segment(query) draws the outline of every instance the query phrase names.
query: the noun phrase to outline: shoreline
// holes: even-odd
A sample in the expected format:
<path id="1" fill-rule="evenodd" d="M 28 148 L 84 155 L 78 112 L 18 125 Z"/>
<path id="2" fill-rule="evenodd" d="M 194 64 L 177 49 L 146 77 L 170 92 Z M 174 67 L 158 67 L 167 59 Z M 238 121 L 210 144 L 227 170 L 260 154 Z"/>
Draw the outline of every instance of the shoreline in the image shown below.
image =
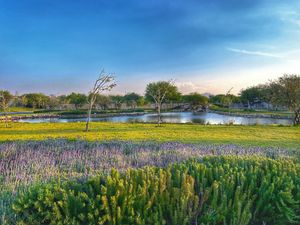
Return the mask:
<path id="1" fill-rule="evenodd" d="M 81 115 L 75 114 L 66 115 L 46 114 L 34 114 L 32 115 L 23 115 L 19 116 L 13 115 L 15 116 L 9 115 L 8 116 L 8 120 L 16 122 L 23 119 L 50 119 L 54 118 L 61 119 L 68 119 L 81 118 L 85 118 L 86 116 L 86 114 L 79 114 Z M 108 117 L 127 116 L 135 116 L 144 115 L 148 113 L 146 112 L 135 112 L 133 113 L 117 113 L 97 114 L 93 114 L 92 113 L 91 118 L 104 118 Z M 5 116 L 1 116 L 0 119 L 0 121 L 5 121 Z"/>
<path id="2" fill-rule="evenodd" d="M 11 114 L 7 116 L 10 121 L 18 122 L 19 120 L 26 119 L 50 119 L 54 118 L 61 119 L 70 119 L 83 118 L 87 116 L 84 114 L 71 114 L 67 115 L 47 114 L 37 114 L 25 115 Z M 228 112 L 213 110 L 208 110 L 205 112 L 210 113 L 214 113 L 216 114 L 229 116 L 236 117 L 234 116 L 249 118 L 262 118 L 283 119 L 293 119 L 293 117 L 288 115 L 264 114 L 266 113 L 246 113 L 232 112 Z M 108 117 L 129 116 L 139 116 L 147 114 L 152 114 L 156 112 L 133 112 L 131 113 L 111 113 L 97 114 L 93 114 L 92 113 L 91 118 L 104 118 Z M 190 111 L 167 111 L 162 113 L 171 112 L 179 113 L 184 112 L 192 112 L 196 113 L 198 112 Z M 0 121 L 4 121 L 5 117 L 1 114 Z"/>
<path id="3" fill-rule="evenodd" d="M 248 118 L 264 118 L 281 119 L 293 119 L 293 116 L 285 115 L 287 116 L 281 115 L 272 114 L 258 113 L 246 113 L 230 112 L 226 112 L 214 110 L 208 110 L 207 112 L 215 113 L 217 114 L 231 116 L 236 116 Z"/>

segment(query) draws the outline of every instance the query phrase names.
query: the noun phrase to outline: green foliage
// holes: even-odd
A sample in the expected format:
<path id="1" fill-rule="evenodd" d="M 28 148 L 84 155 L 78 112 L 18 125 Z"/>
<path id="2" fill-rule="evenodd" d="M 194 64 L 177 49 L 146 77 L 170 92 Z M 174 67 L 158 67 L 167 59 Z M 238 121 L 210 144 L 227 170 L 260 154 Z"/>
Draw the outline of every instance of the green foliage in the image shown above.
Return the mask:
<path id="1" fill-rule="evenodd" d="M 192 107 L 193 108 L 195 108 L 201 106 L 206 106 L 208 103 L 208 99 L 207 97 L 195 92 L 193 93 L 191 93 L 187 95 L 182 96 L 182 100 L 185 102 L 189 103 Z"/>
<path id="2" fill-rule="evenodd" d="M 123 98 L 123 99 L 127 106 L 129 106 L 133 109 L 137 106 L 142 106 L 144 102 L 144 101 L 143 97 L 133 92 L 131 93 L 127 93 Z"/>
<path id="3" fill-rule="evenodd" d="M 256 86 L 250 87 L 242 90 L 240 94 L 241 100 L 244 104 L 249 104 L 249 106 L 255 103 L 263 101 L 269 101 L 269 88 L 265 85 L 258 85 Z"/>
<path id="4" fill-rule="evenodd" d="M 110 95 L 109 97 L 114 105 L 115 109 L 120 109 L 122 105 L 122 104 L 124 101 L 124 97 L 120 95 Z"/>
<path id="5" fill-rule="evenodd" d="M 111 104 L 111 100 L 108 96 L 100 94 L 96 94 L 95 99 L 95 104 L 96 108 L 100 108 L 104 110 L 108 109 L 110 104 Z"/>
<path id="6" fill-rule="evenodd" d="M 6 112 L 7 112 L 7 109 L 8 111 L 10 101 L 13 99 L 13 95 L 8 91 L 2 90 L 0 90 L 0 110 Z"/>
<path id="7" fill-rule="evenodd" d="M 26 94 L 21 97 L 22 98 L 23 106 L 31 108 L 47 108 L 45 107 L 49 106 L 50 101 L 50 97 L 45 95 L 41 93 L 28 93 L 30 94 Z"/>
<path id="8" fill-rule="evenodd" d="M 228 94 L 224 95 L 225 94 L 220 94 L 218 95 L 212 96 L 209 98 L 209 102 L 214 104 L 218 106 L 227 107 L 228 107 L 233 103 L 240 103 L 241 101 L 240 97 L 236 96 L 232 94 Z"/>
<path id="9" fill-rule="evenodd" d="M 269 91 L 269 97 L 271 101 L 273 104 L 277 104 L 288 108 L 294 112 L 294 124 L 296 125 L 300 125 L 300 76 L 298 75 L 291 74 L 289 75 L 287 74 L 283 76 L 274 81 L 270 82 L 269 87 L 268 85 Z"/>
<path id="10" fill-rule="evenodd" d="M 74 92 L 72 93 L 71 94 L 67 96 L 67 100 L 68 100 L 70 104 L 74 104 L 76 109 L 77 109 L 87 103 L 88 98 L 87 97 L 85 94 L 75 93 Z"/>
<path id="11" fill-rule="evenodd" d="M 43 185 L 37 185 L 18 197 L 13 206 L 14 211 L 18 214 L 19 224 L 103 224 L 107 225 L 126 224 L 170 224 L 174 225 L 195 224 L 226 224 L 235 225 L 258 224 L 272 224 L 276 225 L 299 224 L 300 206 L 300 165 L 287 160 L 273 160 L 264 158 L 229 156 L 225 157 L 206 157 L 201 162 L 193 161 L 172 165 L 164 169 L 152 167 L 147 167 L 143 169 L 129 169 L 124 174 L 114 170 L 107 176 L 100 176 L 85 182 L 53 182 Z"/>
<path id="12" fill-rule="evenodd" d="M 157 82 L 149 83 L 146 88 L 145 95 L 146 100 L 150 102 L 154 102 L 158 104 L 160 104 L 164 102 L 175 101 L 180 99 L 180 94 L 177 87 L 170 82 L 164 81 L 161 81 Z"/>

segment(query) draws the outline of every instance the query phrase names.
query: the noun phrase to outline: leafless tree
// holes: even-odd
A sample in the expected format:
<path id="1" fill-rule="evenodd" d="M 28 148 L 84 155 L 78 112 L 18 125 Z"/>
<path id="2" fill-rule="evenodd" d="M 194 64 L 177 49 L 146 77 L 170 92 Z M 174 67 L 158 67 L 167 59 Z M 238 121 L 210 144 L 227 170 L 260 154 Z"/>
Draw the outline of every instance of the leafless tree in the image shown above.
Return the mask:
<path id="1" fill-rule="evenodd" d="M 91 112 L 97 98 L 98 97 L 96 96 L 105 91 L 109 91 L 114 87 L 116 86 L 115 78 L 113 74 L 111 73 L 106 73 L 103 69 L 100 73 L 99 78 L 95 81 L 93 89 L 90 91 L 88 103 L 89 103 L 88 113 L 87 114 L 86 127 L 85 131 L 87 132 L 89 129 L 89 125 L 91 114 Z"/>

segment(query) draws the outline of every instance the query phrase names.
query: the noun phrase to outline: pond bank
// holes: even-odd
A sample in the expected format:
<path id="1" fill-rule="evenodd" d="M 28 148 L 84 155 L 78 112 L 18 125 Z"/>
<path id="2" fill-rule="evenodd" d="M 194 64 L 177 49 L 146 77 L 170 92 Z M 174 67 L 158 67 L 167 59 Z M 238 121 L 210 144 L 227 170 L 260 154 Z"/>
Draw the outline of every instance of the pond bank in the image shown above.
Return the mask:
<path id="1" fill-rule="evenodd" d="M 71 114 L 67 115 L 49 114 L 37 114 L 23 115 L 19 115 L 16 114 L 12 115 L 7 115 L 9 120 L 11 121 L 15 121 L 16 122 L 23 119 L 59 119 L 59 118 L 63 119 L 67 119 L 85 118 L 86 116 L 86 114 Z M 146 112 L 135 112 L 131 113 L 115 113 L 97 114 L 93 114 L 92 113 L 91 118 L 104 118 L 108 117 L 125 116 L 139 116 L 147 114 Z M 1 115 L 0 117 L 0 121 L 5 121 L 5 116 Z"/>
<path id="2" fill-rule="evenodd" d="M 208 112 L 214 113 L 222 115 L 232 116 L 236 116 L 250 118 L 265 118 L 282 119 L 293 119 L 293 116 L 291 115 L 280 115 L 274 114 L 256 113 L 247 113 L 231 112 L 227 112 L 215 110 L 208 110 Z"/>

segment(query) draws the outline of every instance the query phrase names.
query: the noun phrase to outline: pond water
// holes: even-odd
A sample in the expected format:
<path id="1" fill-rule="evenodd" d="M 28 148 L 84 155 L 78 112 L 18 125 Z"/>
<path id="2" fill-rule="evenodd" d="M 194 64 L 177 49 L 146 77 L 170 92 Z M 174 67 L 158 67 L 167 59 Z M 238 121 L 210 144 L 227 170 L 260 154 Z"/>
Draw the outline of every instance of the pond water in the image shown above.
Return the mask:
<path id="1" fill-rule="evenodd" d="M 187 112 L 169 112 L 167 113 L 162 113 L 162 118 L 163 122 L 170 123 L 183 123 L 214 124 L 239 124 L 248 125 L 259 124 L 263 125 L 270 124 L 280 124 L 285 125 L 292 124 L 292 120 L 288 119 L 262 118 L 250 118 L 238 116 L 221 115 L 216 113 L 206 112 L 199 113 Z M 123 115 L 115 116 L 100 118 L 91 118 L 91 121 L 95 122 L 99 121 L 116 122 L 123 122 L 136 123 L 140 122 L 145 123 L 155 123 L 157 120 L 157 114 L 145 114 L 143 115 Z M 33 119 L 23 119 L 18 121 L 21 122 L 38 123 L 45 122 L 71 122 L 86 121 L 86 118 L 35 118 Z"/>

